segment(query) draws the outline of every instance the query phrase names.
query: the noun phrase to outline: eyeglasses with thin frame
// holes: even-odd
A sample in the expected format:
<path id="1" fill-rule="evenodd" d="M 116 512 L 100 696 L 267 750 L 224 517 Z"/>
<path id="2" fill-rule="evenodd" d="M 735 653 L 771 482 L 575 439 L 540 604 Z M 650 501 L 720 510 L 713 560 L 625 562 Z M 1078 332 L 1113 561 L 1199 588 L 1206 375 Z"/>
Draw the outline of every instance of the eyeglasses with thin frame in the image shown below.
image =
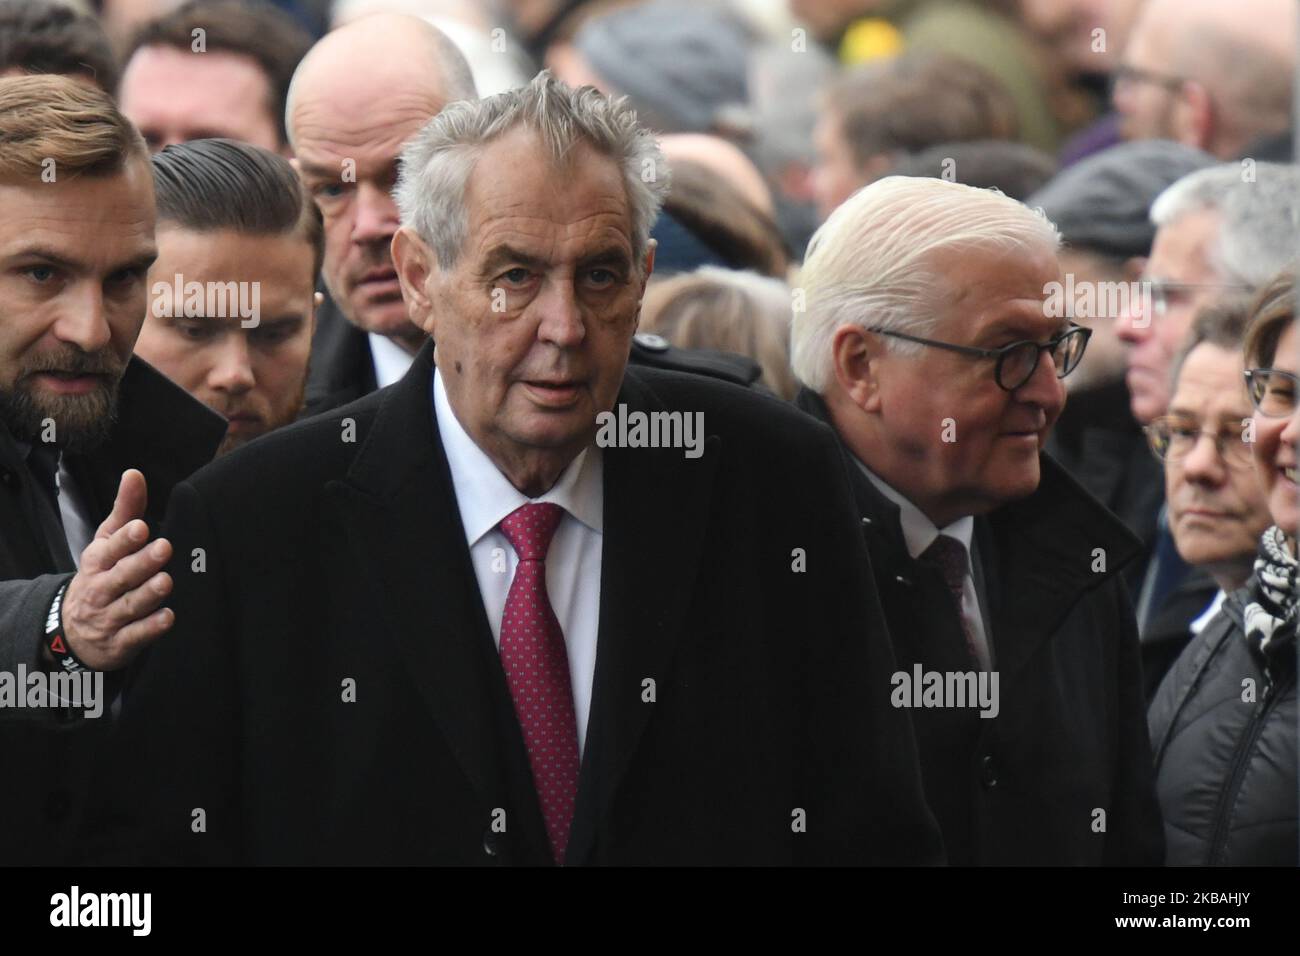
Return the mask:
<path id="1" fill-rule="evenodd" d="M 1058 378 L 1062 379 L 1076 368 L 1083 355 L 1093 330 L 1080 326 L 1072 326 L 1067 330 L 1043 344 L 1028 340 L 1015 342 L 998 349 L 984 349 L 928 339 L 878 327 L 870 327 L 867 331 L 975 357 L 995 360 L 994 377 L 999 387 L 1008 392 L 1015 391 L 1029 381 L 1038 366 L 1040 356 L 1045 350 L 1051 354 Z"/>
<path id="2" fill-rule="evenodd" d="M 1156 316 L 1164 316 L 1169 310 L 1170 293 L 1194 292 L 1202 290 L 1249 292 L 1253 287 L 1240 283 L 1186 283 L 1169 281 L 1158 279 L 1147 279 L 1143 280 L 1150 289 L 1152 307 Z"/>
<path id="3" fill-rule="evenodd" d="M 1291 416 L 1295 410 L 1295 399 L 1298 375 L 1281 370 L 1266 368 L 1249 369 L 1244 373 L 1248 392 L 1255 408 L 1265 417 L 1278 418 Z"/>
<path id="4" fill-rule="evenodd" d="M 1251 444 L 1246 440 L 1247 431 L 1244 424 L 1236 428 L 1230 423 L 1215 430 L 1207 430 L 1200 421 L 1188 416 L 1178 415 L 1167 415 L 1155 419 L 1144 428 L 1148 443 L 1155 456 L 1163 462 L 1177 462 L 1193 452 L 1202 435 L 1212 438 L 1217 454 L 1225 463 L 1243 467 L 1253 467 Z"/>
<path id="5" fill-rule="evenodd" d="M 1128 64 L 1121 64 L 1112 71 L 1111 87 L 1112 96 L 1115 89 L 1122 85 L 1130 85 L 1143 84 L 1159 86 L 1171 92 L 1176 91 L 1188 82 L 1187 78 L 1145 69 Z"/>

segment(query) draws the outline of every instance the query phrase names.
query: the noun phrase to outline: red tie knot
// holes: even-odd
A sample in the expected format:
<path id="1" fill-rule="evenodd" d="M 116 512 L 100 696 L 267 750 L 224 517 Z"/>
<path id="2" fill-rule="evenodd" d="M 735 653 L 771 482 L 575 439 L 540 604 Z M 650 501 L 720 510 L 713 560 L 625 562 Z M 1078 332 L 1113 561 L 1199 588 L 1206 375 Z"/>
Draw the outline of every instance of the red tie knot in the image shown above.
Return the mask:
<path id="1" fill-rule="evenodd" d="M 531 503 L 520 507 L 501 521 L 500 527 L 521 561 L 544 561 L 555 531 L 564 513 L 562 506 L 551 503 Z"/>

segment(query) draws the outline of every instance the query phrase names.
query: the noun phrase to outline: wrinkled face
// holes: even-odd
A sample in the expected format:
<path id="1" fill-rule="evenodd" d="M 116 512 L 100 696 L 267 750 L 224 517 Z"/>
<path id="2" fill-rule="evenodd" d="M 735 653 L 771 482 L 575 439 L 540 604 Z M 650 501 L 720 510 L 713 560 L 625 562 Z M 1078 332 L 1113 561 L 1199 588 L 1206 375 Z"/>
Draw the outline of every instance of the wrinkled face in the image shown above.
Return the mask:
<path id="1" fill-rule="evenodd" d="M 1256 428 L 1255 459 L 1259 477 L 1267 499 L 1268 509 L 1273 522 L 1294 539 L 1300 519 L 1300 507 L 1298 503 L 1296 474 L 1297 460 L 1296 443 L 1300 438 L 1300 414 L 1282 418 L 1265 417 L 1256 412 L 1254 418 Z M 1294 321 L 1280 339 L 1271 367 L 1294 374 L 1300 373 L 1300 334 Z"/>
<path id="2" fill-rule="evenodd" d="M 423 333 L 411 323 L 390 254 L 391 239 L 400 225 L 399 213 L 391 192 L 396 183 L 401 146 L 446 104 L 429 102 L 427 95 L 393 90 L 392 95 L 375 98 L 304 95 L 294 104 L 293 123 L 296 156 L 303 178 L 324 216 L 326 251 L 322 273 L 333 300 L 351 323 L 366 331 L 394 338 L 414 352 L 423 340 Z"/>
<path id="3" fill-rule="evenodd" d="M 1001 389 L 994 379 L 994 361 L 922 345 L 917 356 L 884 351 L 871 360 L 877 391 L 865 407 L 878 421 L 874 458 L 866 462 L 879 476 L 909 498 L 940 528 L 965 515 L 984 513 L 1004 503 L 1031 494 L 1040 482 L 1039 453 L 1065 402 L 1065 390 L 1048 353 L 1044 352 L 1030 380 L 1012 393 Z M 993 350 L 1024 339 L 1044 343 L 1065 329 L 1064 319 L 1046 316 L 1044 286 L 1061 278 L 1054 250 L 1041 248 L 1011 252 L 976 249 L 941 254 L 933 265 L 951 292 L 940 306 L 938 323 L 924 337 L 955 344 Z"/>
<path id="4" fill-rule="evenodd" d="M 123 75 L 119 97 L 123 113 L 139 128 L 154 153 L 166 146 L 202 138 L 230 138 L 278 152 L 284 150 L 279 125 L 269 108 L 271 91 L 269 78 L 252 58 L 221 51 L 192 53 L 164 46 L 145 46 L 134 53 Z"/>
<path id="5" fill-rule="evenodd" d="M 1265 497 L 1251 460 L 1247 426 L 1253 412 L 1244 384 L 1241 353 L 1203 342 L 1191 351 L 1183 363 L 1168 413 L 1183 439 L 1196 442 L 1187 455 L 1166 462 L 1166 493 L 1171 528 L 1179 554 L 1189 563 L 1215 573 L 1231 573 L 1244 581 L 1261 533 L 1270 523 Z M 1220 454 L 1209 434 L 1220 433 L 1226 454 Z"/>
<path id="6" fill-rule="evenodd" d="M 1220 219 L 1218 212 L 1204 210 L 1187 214 L 1159 229 L 1143 275 L 1143 280 L 1166 284 L 1166 308 L 1162 315 L 1146 315 L 1142 310 L 1142 297 L 1133 297 L 1131 310 L 1121 315 L 1117 323 L 1118 336 L 1130 345 L 1127 377 L 1133 415 L 1143 424 L 1164 413 L 1168 406 L 1173 359 L 1180 350 L 1197 312 L 1218 297 L 1222 290 L 1215 285 L 1221 278 L 1211 262 L 1210 250 L 1217 236 Z"/>
<path id="7" fill-rule="evenodd" d="M 652 255 L 647 257 L 647 276 L 642 276 L 633 261 L 630 211 L 618 165 L 580 144 L 567 167 L 555 170 L 534 133 L 520 128 L 488 144 L 479 155 L 467 188 L 468 232 L 455 266 L 441 271 L 434 262 L 426 277 L 403 263 L 403 278 L 419 288 L 412 307 L 436 342 L 436 359 L 453 409 L 462 426 L 508 476 L 535 470 L 519 463 L 537 462 L 552 479 L 595 435 L 595 415 L 612 408 L 626 365 Z"/>
<path id="8" fill-rule="evenodd" d="M 820 115 L 814 130 L 814 143 L 818 157 L 812 175 L 813 190 L 819 214 L 823 220 L 859 188 L 864 184 L 847 141 L 843 138 L 839 117 L 827 110 Z"/>
<path id="9" fill-rule="evenodd" d="M 1112 102 L 1120 116 L 1121 135 L 1125 140 L 1176 139 L 1174 117 L 1179 93 L 1168 86 L 1142 79 L 1139 71 L 1138 76 L 1117 82 Z M 1178 75 L 1172 59 L 1172 41 L 1164 29 L 1157 29 L 1151 20 L 1142 20 L 1137 24 L 1122 58 L 1123 65 L 1134 70 L 1169 76 Z"/>
<path id="10" fill-rule="evenodd" d="M 44 438 L 52 421 L 55 441 L 67 450 L 84 450 L 102 441 L 111 424 L 119 382 L 129 360 L 146 308 L 146 275 L 155 255 L 154 235 L 155 211 L 151 171 L 146 160 L 131 160 L 122 173 L 103 177 L 69 175 L 50 183 L 0 182 L 0 339 L 0 417 L 15 437 L 30 443 Z"/>
<path id="11" fill-rule="evenodd" d="M 314 315 L 314 250 L 298 233 L 268 236 L 226 231 L 203 233 L 169 225 L 158 231 L 159 257 L 149 276 L 150 309 L 136 346 L 136 353 L 230 422 L 221 453 L 295 420 L 303 404 Z"/>

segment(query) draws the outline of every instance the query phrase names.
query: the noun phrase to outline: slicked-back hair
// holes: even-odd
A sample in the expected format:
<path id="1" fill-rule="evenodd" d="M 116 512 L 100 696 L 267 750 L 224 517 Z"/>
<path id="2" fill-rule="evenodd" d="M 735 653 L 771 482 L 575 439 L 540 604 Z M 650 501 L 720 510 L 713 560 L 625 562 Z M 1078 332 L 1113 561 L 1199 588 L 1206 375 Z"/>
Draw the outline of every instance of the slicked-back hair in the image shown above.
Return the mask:
<path id="1" fill-rule="evenodd" d="M 168 223 L 199 233 L 227 230 L 253 235 L 296 234 L 313 248 L 313 281 L 319 275 L 324 255 L 324 237 L 321 213 L 304 188 L 290 162 L 267 149 L 228 139 L 205 139 L 166 147 L 152 158 L 159 226 Z"/>
<path id="2" fill-rule="evenodd" d="M 613 99 L 588 86 L 572 89 L 543 70 L 526 86 L 479 100 L 452 102 L 405 145 L 401 158 L 399 179 L 394 192 L 403 224 L 412 228 L 432 249 L 442 270 L 453 267 L 460 255 L 467 235 L 469 216 L 464 200 L 469 178 L 482 147 L 516 128 L 526 128 L 538 134 L 552 163 L 562 169 L 578 143 L 585 143 L 620 166 L 627 196 L 634 267 L 641 273 L 650 232 L 670 186 L 670 174 L 651 131 L 639 125 L 625 98 Z"/>
<path id="3" fill-rule="evenodd" d="M 0 72 L 16 68 L 35 74 L 85 75 L 109 95 L 115 95 L 120 78 L 119 64 L 105 32 L 96 18 L 58 0 L 0 0 Z"/>
<path id="4" fill-rule="evenodd" d="M 288 142 L 285 120 L 288 91 L 296 67 L 312 45 L 312 38 L 292 17 L 272 5 L 256 0 L 193 0 L 143 25 L 133 37 L 123 62 L 128 64 L 133 54 L 142 47 L 163 46 L 189 53 L 194 53 L 195 30 L 202 29 L 205 52 L 222 52 L 245 56 L 255 61 L 267 77 L 270 90 L 266 107 L 276 126 L 282 144 Z"/>
<path id="5" fill-rule="evenodd" d="M 56 182 L 69 175 L 109 176 L 121 172 L 132 158 L 147 158 L 147 148 L 142 137 L 105 91 L 59 74 L 0 78 L 0 181 L 15 183 L 39 183 L 46 172 L 52 170 Z"/>

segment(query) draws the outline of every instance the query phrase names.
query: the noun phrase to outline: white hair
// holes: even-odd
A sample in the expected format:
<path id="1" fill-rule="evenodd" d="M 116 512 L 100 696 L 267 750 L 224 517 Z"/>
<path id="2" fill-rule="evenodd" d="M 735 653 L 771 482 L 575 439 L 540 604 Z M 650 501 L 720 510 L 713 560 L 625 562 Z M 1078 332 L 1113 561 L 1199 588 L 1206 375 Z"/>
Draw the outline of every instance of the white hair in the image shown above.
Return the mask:
<path id="1" fill-rule="evenodd" d="M 938 179 L 890 176 L 861 189 L 837 209 L 813 236 L 795 286 L 795 306 L 791 330 L 791 361 L 796 376 L 815 392 L 824 393 L 834 379 L 832 341 L 836 330 L 846 324 L 924 335 L 936 325 L 936 309 L 948 289 L 934 259 L 940 252 L 973 248 L 1057 250 L 1061 241 L 1055 226 L 1041 214 L 993 189 L 982 189 Z M 888 347 L 903 354 L 916 354 L 923 346 L 888 337 Z"/>
<path id="2" fill-rule="evenodd" d="M 669 172 L 651 131 L 636 124 L 636 115 L 623 98 L 613 100 L 589 86 L 573 90 L 543 70 L 527 86 L 480 100 L 451 103 L 408 142 L 402 153 L 399 177 L 394 192 L 403 225 L 411 227 L 433 250 L 442 269 L 455 265 L 469 230 L 465 194 L 469 177 L 484 145 L 515 128 L 525 127 L 538 133 L 554 164 L 561 165 L 579 142 L 585 142 L 617 163 L 622 172 L 630 211 L 632 250 L 637 270 L 643 270 L 648 237 L 669 187 Z"/>
<path id="3" fill-rule="evenodd" d="M 1256 289 L 1264 286 L 1296 257 L 1300 241 L 1300 169 L 1292 165 L 1261 162 L 1247 166 L 1242 161 L 1223 164 L 1196 171 L 1176 181 L 1159 195 L 1151 207 L 1150 220 L 1161 229 L 1192 213 L 1209 210 L 1220 214 L 1219 230 L 1209 249 L 1210 264 L 1224 281 L 1243 284 Z"/>

